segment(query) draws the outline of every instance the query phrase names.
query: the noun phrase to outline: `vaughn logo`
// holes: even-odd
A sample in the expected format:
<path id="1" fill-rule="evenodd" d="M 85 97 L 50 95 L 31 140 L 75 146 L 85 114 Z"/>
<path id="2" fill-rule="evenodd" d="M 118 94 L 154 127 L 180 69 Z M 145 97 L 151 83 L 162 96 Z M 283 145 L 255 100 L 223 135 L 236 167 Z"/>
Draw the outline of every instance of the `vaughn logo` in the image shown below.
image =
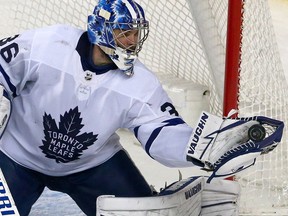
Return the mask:
<path id="1" fill-rule="evenodd" d="M 192 140 L 189 146 L 188 153 L 189 154 L 194 154 L 195 149 L 198 143 L 201 136 L 203 130 L 207 121 L 207 119 L 210 117 L 205 113 L 203 111 L 201 118 L 200 116 L 200 121 L 199 121 L 197 126 L 192 136 Z"/>
<path id="2" fill-rule="evenodd" d="M 202 189 L 202 184 L 201 182 L 199 183 L 195 186 L 192 188 L 191 188 L 187 191 L 185 191 L 185 196 L 186 200 L 192 197 L 196 194 L 200 192 Z"/>
<path id="3" fill-rule="evenodd" d="M 81 124 L 83 118 L 80 118 L 80 112 L 78 111 L 78 107 L 71 109 L 60 116 L 59 128 L 54 120 L 49 113 L 49 115 L 45 113 L 43 117 L 44 134 L 45 134 L 44 140 L 42 140 L 43 146 L 38 147 L 43 150 L 42 151 L 48 158 L 55 159 L 57 163 L 67 163 L 71 161 L 77 160 L 81 156 L 83 151 L 85 150 L 97 140 L 98 134 L 94 135 L 92 132 L 88 133 L 80 133 L 81 128 L 85 125 Z"/>

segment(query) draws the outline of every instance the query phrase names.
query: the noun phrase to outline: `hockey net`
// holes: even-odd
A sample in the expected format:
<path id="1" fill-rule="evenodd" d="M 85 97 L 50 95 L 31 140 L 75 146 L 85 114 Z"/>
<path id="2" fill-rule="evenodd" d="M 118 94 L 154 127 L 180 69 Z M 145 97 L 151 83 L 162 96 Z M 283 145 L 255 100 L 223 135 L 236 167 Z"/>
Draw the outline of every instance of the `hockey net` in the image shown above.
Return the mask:
<path id="1" fill-rule="evenodd" d="M 229 0 L 139 0 L 146 12 L 146 16 L 150 21 L 150 34 L 140 55 L 140 59 L 152 70 L 160 76 L 169 77 L 170 80 L 183 80 L 207 86 L 209 90 L 209 112 L 219 115 L 225 114 L 225 109 L 238 108 L 240 116 L 263 115 L 281 120 L 288 124 L 287 99 L 285 92 L 288 88 L 280 60 L 272 23 L 268 0 L 233 0 L 242 4 L 240 13 L 241 31 L 235 36 L 240 38 L 239 50 L 235 49 L 240 59 L 231 59 L 226 61 L 226 47 L 228 11 Z M 287 156 L 287 129 L 285 129 L 282 143 L 272 152 L 259 158 L 255 166 L 236 177 L 242 187 L 242 192 L 240 204 L 240 213 L 244 215 L 270 214 L 287 215 L 288 198 L 287 175 L 288 171 Z M 27 29 L 35 28 L 57 23 L 65 23 L 85 29 L 87 17 L 92 11 L 96 1 L 88 0 L 24 0 L 0 0 L 1 7 L 0 34 L 1 38 L 15 34 Z M 227 79 L 232 85 L 224 88 L 225 70 L 227 61 L 236 62 L 236 73 Z M 237 107 L 223 105 L 223 101 L 236 101 Z M 226 94 L 232 91 L 232 98 L 226 98 Z M 237 85 L 237 92 L 233 93 L 233 88 Z M 193 106 L 187 108 L 193 112 Z"/>

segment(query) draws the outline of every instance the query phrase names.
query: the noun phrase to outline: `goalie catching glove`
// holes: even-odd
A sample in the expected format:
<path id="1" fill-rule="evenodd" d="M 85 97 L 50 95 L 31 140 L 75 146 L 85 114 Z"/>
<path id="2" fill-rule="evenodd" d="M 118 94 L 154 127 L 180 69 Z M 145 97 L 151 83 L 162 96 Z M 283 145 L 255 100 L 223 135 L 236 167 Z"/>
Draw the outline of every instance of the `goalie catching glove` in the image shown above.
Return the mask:
<path id="1" fill-rule="evenodd" d="M 250 117 L 246 118 L 236 118 L 232 119 L 228 118 L 221 118 L 205 112 L 202 112 L 196 128 L 193 131 L 187 150 L 187 160 L 191 161 L 195 163 L 199 162 L 203 164 L 203 169 L 213 172 L 208 181 L 209 182 L 215 177 L 225 177 L 230 176 L 251 166 L 255 163 L 257 157 L 274 149 L 281 140 L 284 126 L 284 122 L 261 116 Z"/>

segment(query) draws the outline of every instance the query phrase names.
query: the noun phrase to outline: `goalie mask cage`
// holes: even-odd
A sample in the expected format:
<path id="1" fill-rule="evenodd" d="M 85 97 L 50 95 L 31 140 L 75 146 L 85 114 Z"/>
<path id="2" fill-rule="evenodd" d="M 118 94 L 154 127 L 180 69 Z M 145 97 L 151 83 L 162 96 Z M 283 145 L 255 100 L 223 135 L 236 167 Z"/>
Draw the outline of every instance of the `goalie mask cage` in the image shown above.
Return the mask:
<path id="1" fill-rule="evenodd" d="M 273 28 L 268 0 L 149 0 L 138 0 L 145 10 L 147 18 L 150 22 L 150 34 L 139 57 L 154 73 L 164 74 L 192 81 L 208 87 L 210 92 L 210 112 L 219 115 L 226 114 L 232 107 L 239 110 L 238 116 L 263 115 L 281 120 L 288 124 L 287 107 L 287 85 L 281 63 Z M 283 140 L 274 151 L 259 158 L 255 166 L 236 176 L 242 187 L 242 191 L 239 204 L 241 215 L 287 215 L 288 198 L 287 129 L 285 129 Z M 96 2 L 91 0 L 0 0 L 1 8 L 0 34 L 1 38 L 19 33 L 24 30 L 59 23 L 65 23 L 86 29 L 87 15 L 92 13 Z"/>

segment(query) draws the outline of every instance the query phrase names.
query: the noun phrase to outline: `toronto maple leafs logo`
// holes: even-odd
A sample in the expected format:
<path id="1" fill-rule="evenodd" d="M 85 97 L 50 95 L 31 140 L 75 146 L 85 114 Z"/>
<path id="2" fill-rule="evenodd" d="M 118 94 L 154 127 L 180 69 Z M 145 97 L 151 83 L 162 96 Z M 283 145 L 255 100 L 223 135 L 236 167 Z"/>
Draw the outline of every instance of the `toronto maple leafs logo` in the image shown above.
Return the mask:
<path id="1" fill-rule="evenodd" d="M 98 134 L 94 135 L 92 132 L 79 134 L 81 128 L 85 125 L 81 124 L 82 120 L 80 117 L 80 112 L 78 111 L 78 107 L 71 109 L 60 116 L 59 128 L 55 121 L 50 114 L 45 113 L 43 117 L 44 134 L 45 134 L 44 140 L 42 140 L 43 145 L 39 147 L 46 156 L 48 158 L 55 159 L 57 163 L 67 163 L 79 159 L 83 151 L 85 150 L 97 140 Z"/>

